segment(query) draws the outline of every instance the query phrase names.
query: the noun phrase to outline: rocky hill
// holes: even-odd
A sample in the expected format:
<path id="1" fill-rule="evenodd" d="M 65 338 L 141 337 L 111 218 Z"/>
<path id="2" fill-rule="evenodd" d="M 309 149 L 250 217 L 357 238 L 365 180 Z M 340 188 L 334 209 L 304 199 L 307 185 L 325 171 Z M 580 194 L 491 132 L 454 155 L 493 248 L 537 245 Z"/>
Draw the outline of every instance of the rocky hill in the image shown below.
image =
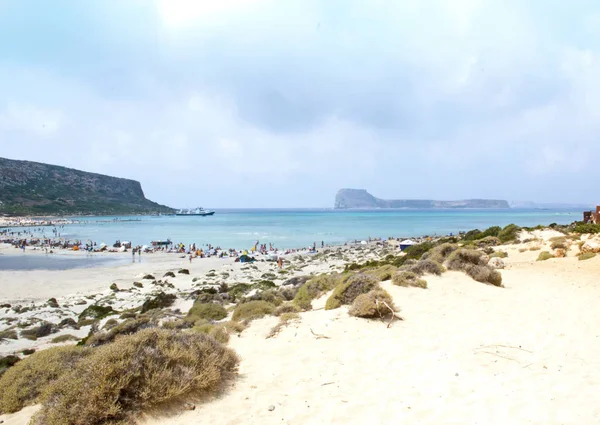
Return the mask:
<path id="1" fill-rule="evenodd" d="M 118 214 L 143 214 L 160 212 L 165 213 L 172 212 L 171 208 L 156 203 L 146 199 L 139 182 L 132 180 L 81 171 L 64 167 L 34 162 L 0 158 L 0 215 L 54 215 L 77 214 L 111 215 Z"/>
<path id="2" fill-rule="evenodd" d="M 340 189 L 336 195 L 334 209 L 367 209 L 390 208 L 410 208 L 414 209 L 443 208 L 510 208 L 508 202 L 504 200 L 473 199 L 453 201 L 419 200 L 384 200 L 375 197 L 363 189 Z"/>

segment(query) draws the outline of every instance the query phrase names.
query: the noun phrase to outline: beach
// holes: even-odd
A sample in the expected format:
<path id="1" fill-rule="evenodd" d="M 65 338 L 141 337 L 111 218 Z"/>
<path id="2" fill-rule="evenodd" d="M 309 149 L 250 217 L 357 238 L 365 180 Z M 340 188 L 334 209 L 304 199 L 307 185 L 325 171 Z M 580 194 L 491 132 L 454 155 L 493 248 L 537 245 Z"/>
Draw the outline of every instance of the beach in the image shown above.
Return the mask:
<path id="1" fill-rule="evenodd" d="M 136 423 L 148 425 L 221 424 L 352 424 L 375 423 L 466 424 L 591 424 L 600 422 L 600 335 L 595 325 L 600 322 L 600 289 L 597 285 L 600 256 L 581 261 L 578 256 L 584 247 L 595 247 L 600 239 L 588 234 L 566 241 L 565 255 L 552 245 L 565 236 L 553 229 L 521 232 L 517 241 L 492 247 L 493 251 L 506 253 L 499 265 L 503 288 L 478 282 L 462 272 L 449 270 L 439 276 L 426 274 L 427 289 L 396 286 L 388 279 L 380 283 L 399 308 L 396 321 L 350 317 L 348 306 L 328 310 L 323 308 L 331 290 L 312 301 L 312 310 L 302 312 L 274 336 L 269 335 L 279 318 L 270 316 L 253 320 L 243 332 L 231 335 L 228 344 L 241 357 L 236 377 L 226 382 L 219 392 L 194 404 L 194 409 L 160 409 L 137 414 Z M 23 322 L 32 317 L 57 322 L 69 316 L 75 319 L 91 303 L 110 305 L 117 311 L 129 311 L 159 290 L 178 295 L 170 310 L 183 315 L 191 308 L 199 286 L 271 280 L 279 287 L 295 277 L 342 271 L 346 265 L 382 258 L 398 248 L 386 242 L 373 242 L 367 245 L 343 246 L 322 250 L 317 254 L 300 253 L 288 257 L 283 270 L 275 262 L 236 263 L 233 258 L 211 258 L 192 260 L 176 254 L 143 255 L 139 263 L 55 271 L 0 271 L 0 284 L 3 289 L 0 302 L 32 307 L 31 311 L 18 314 L 11 308 L 0 308 L 0 324 L 13 317 Z M 28 348 L 44 349 L 54 337 L 68 333 L 84 338 L 91 328 L 84 326 L 77 330 L 67 328 L 37 340 L 9 340 L 0 346 L 2 356 Z M 0 416 L 6 425 L 26 424 L 39 407 L 28 407 L 20 412 Z M 554 253 L 547 261 L 537 261 L 542 251 Z M 47 298 L 55 297 L 60 308 L 47 306 Z M 44 255 L 33 250 L 26 255 Z M 174 277 L 162 278 L 170 270 Z M 108 288 L 115 282 L 118 291 Z M 96 325 L 101 329 L 107 318 Z M 154 280 L 143 278 L 151 273 Z"/>

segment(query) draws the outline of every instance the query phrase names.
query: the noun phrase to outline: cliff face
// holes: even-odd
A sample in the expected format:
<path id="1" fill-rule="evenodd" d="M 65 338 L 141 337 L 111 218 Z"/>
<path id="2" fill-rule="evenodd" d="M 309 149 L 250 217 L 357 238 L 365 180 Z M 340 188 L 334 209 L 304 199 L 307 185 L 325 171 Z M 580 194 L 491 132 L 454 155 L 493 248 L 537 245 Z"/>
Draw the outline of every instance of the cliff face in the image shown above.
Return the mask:
<path id="1" fill-rule="evenodd" d="M 421 209 L 434 208 L 492 208 L 496 209 L 501 208 L 509 208 L 508 202 L 504 200 L 496 200 L 476 199 L 452 201 L 420 200 L 385 200 L 377 198 L 373 196 L 363 189 L 340 189 L 336 195 L 334 207 L 336 209 L 363 208 L 363 209 L 394 208 L 417 208 Z"/>
<path id="2" fill-rule="evenodd" d="M 22 215 L 29 214 L 94 214 L 101 215 L 124 214 L 139 214 L 159 212 L 172 212 L 170 208 L 153 202 L 145 198 L 141 185 L 137 181 L 81 171 L 59 166 L 0 158 L 0 214 Z"/>

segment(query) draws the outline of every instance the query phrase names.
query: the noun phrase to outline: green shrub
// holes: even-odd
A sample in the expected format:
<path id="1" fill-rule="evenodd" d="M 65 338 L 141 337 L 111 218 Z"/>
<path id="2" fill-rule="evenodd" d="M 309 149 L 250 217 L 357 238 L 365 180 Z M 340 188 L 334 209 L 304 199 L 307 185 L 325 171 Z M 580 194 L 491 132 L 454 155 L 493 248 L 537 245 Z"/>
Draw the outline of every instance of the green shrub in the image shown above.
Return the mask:
<path id="1" fill-rule="evenodd" d="M 478 265 L 472 265 L 467 268 L 466 272 L 470 277 L 479 282 L 488 283 L 494 286 L 502 287 L 502 277 L 499 271 L 495 270 L 488 266 Z"/>
<path id="2" fill-rule="evenodd" d="M 221 305 L 214 303 L 197 303 L 196 301 L 188 313 L 188 318 L 199 319 L 204 319 L 216 321 L 220 320 L 227 317 L 227 312 L 225 308 Z"/>
<path id="3" fill-rule="evenodd" d="M 145 409 L 193 394 L 199 396 L 217 391 L 229 374 L 236 370 L 239 360 L 235 352 L 203 334 L 188 332 L 180 332 L 161 329 L 146 329 L 136 334 L 122 337 L 112 343 L 96 349 L 45 391 L 43 395 L 44 406 L 34 419 L 34 423 L 52 425 L 66 424 L 95 425 L 110 423 L 127 423 Z"/>
<path id="4" fill-rule="evenodd" d="M 462 248 L 455 251 L 448 257 L 446 264 L 449 270 L 466 271 L 469 266 L 474 265 L 484 265 L 483 257 L 483 253 L 479 251 L 467 249 Z"/>
<path id="5" fill-rule="evenodd" d="M 506 243 L 511 242 L 516 240 L 521 229 L 520 227 L 514 224 L 509 224 L 500 231 L 497 236 L 500 240 L 502 243 Z"/>
<path id="6" fill-rule="evenodd" d="M 228 292 L 231 297 L 235 300 L 236 300 L 246 295 L 252 288 L 252 286 L 248 284 L 244 283 L 241 283 L 230 286 Z"/>
<path id="7" fill-rule="evenodd" d="M 153 275 L 149 274 L 145 275 L 142 279 L 147 280 L 155 280 L 155 277 Z"/>
<path id="8" fill-rule="evenodd" d="M 541 251 L 538 256 L 537 261 L 545 261 L 549 259 L 554 258 L 553 254 L 547 251 Z"/>
<path id="9" fill-rule="evenodd" d="M 556 238 L 552 238 L 551 241 L 551 249 L 555 250 L 556 249 L 560 249 L 567 250 L 568 248 L 567 241 L 565 237 L 558 237 Z"/>
<path id="10" fill-rule="evenodd" d="M 421 276 L 425 274 L 441 275 L 442 273 L 446 271 L 444 267 L 440 264 L 434 261 L 426 259 L 427 260 L 420 260 L 416 263 L 407 267 L 407 270 Z"/>
<path id="11" fill-rule="evenodd" d="M 167 271 L 163 276 L 163 278 L 167 278 L 169 277 L 174 278 L 176 277 L 174 272 L 170 271 Z"/>
<path id="12" fill-rule="evenodd" d="M 413 245 L 409 247 L 403 251 L 406 255 L 403 257 L 405 261 L 409 259 L 413 259 L 418 260 L 426 253 L 435 247 L 435 244 L 431 242 L 424 242 L 419 244 Z"/>
<path id="13" fill-rule="evenodd" d="M 202 333 L 210 336 L 214 338 L 218 342 L 225 344 L 229 341 L 229 334 L 226 328 L 220 324 L 202 323 L 193 327 L 191 331 Z"/>
<path id="14" fill-rule="evenodd" d="M 600 233 L 600 224 L 577 222 L 573 228 L 573 232 L 579 234 L 595 234 Z"/>
<path id="15" fill-rule="evenodd" d="M 36 349 L 31 348 L 29 349 L 24 349 L 22 352 L 23 355 L 28 356 L 36 352 Z"/>
<path id="16" fill-rule="evenodd" d="M 69 334 L 66 334 L 55 337 L 50 341 L 54 344 L 72 341 L 77 341 L 80 339 L 79 338 L 73 335 Z"/>
<path id="17" fill-rule="evenodd" d="M 367 293 L 379 286 L 379 282 L 371 276 L 363 274 L 359 274 L 351 277 L 346 281 L 336 286 L 331 296 L 327 299 L 325 307 L 326 310 L 334 309 L 339 307 L 342 305 L 350 305 L 358 295 Z"/>
<path id="18" fill-rule="evenodd" d="M 508 253 L 504 251 L 496 251 L 490 254 L 490 258 L 496 257 L 499 258 L 506 258 L 508 257 Z"/>
<path id="19" fill-rule="evenodd" d="M 99 320 L 113 314 L 117 314 L 117 312 L 110 306 L 90 305 L 84 310 L 80 313 L 79 318 L 80 321 L 87 319 Z"/>
<path id="20" fill-rule="evenodd" d="M 28 405 L 37 403 L 40 396 L 47 387 L 76 366 L 80 361 L 91 353 L 91 349 L 72 346 L 64 346 L 60 347 L 52 347 L 35 353 L 19 362 L 5 372 L 0 378 L 0 413 L 4 414 L 16 412 Z"/>
<path id="21" fill-rule="evenodd" d="M 163 292 L 159 292 L 159 293 L 152 297 L 146 300 L 143 304 L 141 308 L 141 313 L 144 313 L 150 310 L 155 309 L 160 309 L 169 307 L 173 304 L 177 297 L 173 294 L 167 294 Z"/>
<path id="22" fill-rule="evenodd" d="M 374 270 L 369 271 L 366 273 L 376 278 L 379 282 L 390 280 L 394 274 L 397 270 L 396 266 L 390 264 L 386 264 Z"/>
<path id="23" fill-rule="evenodd" d="M 6 370 L 13 366 L 18 362 L 21 360 L 18 356 L 12 355 L 11 355 L 4 357 L 0 356 L 0 378 L 6 371 Z M 0 394 L 0 414 L 3 413 L 2 408 L 2 397 Z M 0 390 L 4 391 L 5 390 L 1 384 L 2 382 L 0 379 Z"/>
<path id="24" fill-rule="evenodd" d="M 278 306 L 282 304 L 285 300 L 284 296 L 278 291 L 274 289 L 268 289 L 257 293 L 253 296 L 248 299 L 253 300 L 262 300 L 274 305 L 274 306 Z"/>
<path id="25" fill-rule="evenodd" d="M 595 257 L 596 255 L 597 254 L 592 252 L 589 252 L 585 253 L 580 253 L 578 256 L 578 260 L 582 261 L 590 259 Z"/>
<path id="26" fill-rule="evenodd" d="M 476 229 L 468 232 L 463 236 L 462 240 L 467 241 L 472 241 L 481 240 L 490 237 L 498 237 L 502 229 L 498 226 L 493 226 L 482 232 Z"/>
<path id="27" fill-rule="evenodd" d="M 116 292 L 120 290 L 119 289 L 116 283 L 112 283 L 109 288 L 111 290 Z"/>
<path id="28" fill-rule="evenodd" d="M 182 274 L 189 275 L 190 273 L 188 269 L 180 269 L 178 272 L 178 274 Z"/>
<path id="29" fill-rule="evenodd" d="M 420 279 L 418 275 L 410 271 L 399 271 L 393 276 L 392 283 L 397 286 L 408 287 L 417 287 L 425 289 L 427 288 L 427 283 L 424 279 Z"/>
<path id="30" fill-rule="evenodd" d="M 389 293 L 381 288 L 376 288 L 365 294 L 362 294 L 356 297 L 351 306 L 348 313 L 352 316 L 364 318 L 368 318 L 385 317 L 397 311 L 397 310 Z M 389 311 L 391 307 L 393 311 Z"/>
<path id="31" fill-rule="evenodd" d="M 139 282 L 133 282 L 134 287 L 141 288 L 145 287 L 143 285 L 143 283 Z"/>
<path id="32" fill-rule="evenodd" d="M 323 274 L 315 277 L 309 280 L 300 287 L 293 301 L 301 310 L 308 310 L 312 309 L 312 300 L 319 297 L 336 286 L 339 276 Z"/>
<path id="33" fill-rule="evenodd" d="M 248 322 L 255 319 L 259 319 L 274 312 L 275 308 L 273 305 L 261 300 L 259 301 L 250 301 L 246 303 L 238 304 L 234 310 L 232 320 L 237 321 L 244 321 Z"/>
<path id="34" fill-rule="evenodd" d="M 425 254 L 423 255 L 422 260 L 430 260 L 438 263 L 443 264 L 450 255 L 459 248 L 457 244 L 447 243 L 442 244 L 435 247 Z"/>

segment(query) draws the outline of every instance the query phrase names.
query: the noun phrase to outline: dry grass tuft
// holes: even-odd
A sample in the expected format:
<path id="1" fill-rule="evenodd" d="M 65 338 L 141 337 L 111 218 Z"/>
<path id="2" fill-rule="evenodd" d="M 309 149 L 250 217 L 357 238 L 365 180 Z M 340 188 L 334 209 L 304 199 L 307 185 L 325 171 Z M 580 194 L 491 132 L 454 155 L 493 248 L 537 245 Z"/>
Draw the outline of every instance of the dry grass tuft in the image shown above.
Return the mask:
<path id="1" fill-rule="evenodd" d="M 44 407 L 33 419 L 34 425 L 61 425 L 65 424 L 96 425 L 111 423 L 132 423 L 135 413 L 162 403 L 179 400 L 184 396 L 201 395 L 218 391 L 220 385 L 229 374 L 237 369 L 239 359 L 235 352 L 203 334 L 188 332 L 180 332 L 162 329 L 146 329 L 136 334 L 119 338 L 113 343 L 96 349 L 44 392 L 42 399 Z"/>
<path id="2" fill-rule="evenodd" d="M 425 289 L 427 288 L 427 283 L 424 279 L 420 279 L 418 275 L 410 271 L 399 271 L 393 276 L 392 283 L 397 286 L 406 287 L 417 287 Z"/>
<path id="3" fill-rule="evenodd" d="M 300 307 L 293 303 L 285 303 L 276 308 L 273 314 L 276 316 L 281 316 L 282 314 L 289 313 L 298 313 L 302 311 Z"/>
<path id="4" fill-rule="evenodd" d="M 422 260 L 428 260 L 436 262 L 442 265 L 450 255 L 459 248 L 457 244 L 444 243 L 440 245 L 435 247 L 428 252 L 423 255 Z"/>
<path id="5" fill-rule="evenodd" d="M 51 343 L 55 344 L 60 343 L 75 341 L 79 341 L 79 338 L 73 335 L 69 334 L 64 334 L 51 339 Z"/>
<path id="6" fill-rule="evenodd" d="M 244 303 L 236 305 L 233 315 L 232 320 L 237 321 L 242 321 L 249 322 L 255 319 L 259 319 L 274 312 L 275 306 L 265 301 L 259 300 L 261 301 L 251 301 Z"/>
<path id="7" fill-rule="evenodd" d="M 312 300 L 317 298 L 335 287 L 340 276 L 323 274 L 309 280 L 300 287 L 293 301 L 300 309 L 305 311 L 312 309 Z"/>
<path id="8" fill-rule="evenodd" d="M 502 287 L 502 277 L 499 271 L 495 270 L 488 266 L 472 265 L 467 268 L 466 272 L 470 277 L 479 282 L 488 283 L 494 286 Z"/>
<path id="9" fill-rule="evenodd" d="M 70 346 L 52 347 L 48 349 L 36 352 L 29 357 L 20 361 L 6 371 L 0 378 L 0 414 L 16 412 L 28 405 L 37 403 L 43 391 L 59 378 L 74 368 L 78 363 L 93 351 L 89 348 Z"/>
<path id="10" fill-rule="evenodd" d="M 396 266 L 388 264 L 367 272 L 365 273 L 372 276 L 381 282 L 385 281 L 390 280 L 398 269 Z"/>
<path id="11" fill-rule="evenodd" d="M 554 258 L 554 255 L 547 251 L 544 251 L 540 252 L 536 261 L 545 261 L 549 259 Z"/>
<path id="12" fill-rule="evenodd" d="M 595 257 L 596 255 L 597 254 L 592 252 L 589 252 L 585 253 L 580 253 L 578 256 L 578 260 L 582 261 L 590 259 Z"/>
<path id="13" fill-rule="evenodd" d="M 358 274 L 351 277 L 344 282 L 336 286 L 331 296 L 327 299 L 325 307 L 326 310 L 334 309 L 339 307 L 342 305 L 350 305 L 358 295 L 365 294 L 379 286 L 379 282 L 371 276 L 364 274 Z"/>
<path id="14" fill-rule="evenodd" d="M 490 254 L 490 258 L 495 258 L 493 257 L 500 258 L 506 258 L 508 257 L 508 253 L 505 251 L 496 251 Z"/>
<path id="15" fill-rule="evenodd" d="M 297 321 L 300 320 L 300 315 L 296 312 L 289 312 L 281 314 L 278 324 L 273 327 L 270 331 L 266 338 L 271 338 L 275 336 L 286 326 L 293 321 Z"/>
<path id="16" fill-rule="evenodd" d="M 387 307 L 389 306 L 395 313 L 399 310 L 394 306 L 392 298 L 389 293 L 381 288 L 377 288 L 370 291 L 366 294 L 361 294 L 354 300 L 350 309 L 349 310 L 349 315 L 356 317 L 367 318 L 381 318 L 386 317 L 394 313 Z"/>

